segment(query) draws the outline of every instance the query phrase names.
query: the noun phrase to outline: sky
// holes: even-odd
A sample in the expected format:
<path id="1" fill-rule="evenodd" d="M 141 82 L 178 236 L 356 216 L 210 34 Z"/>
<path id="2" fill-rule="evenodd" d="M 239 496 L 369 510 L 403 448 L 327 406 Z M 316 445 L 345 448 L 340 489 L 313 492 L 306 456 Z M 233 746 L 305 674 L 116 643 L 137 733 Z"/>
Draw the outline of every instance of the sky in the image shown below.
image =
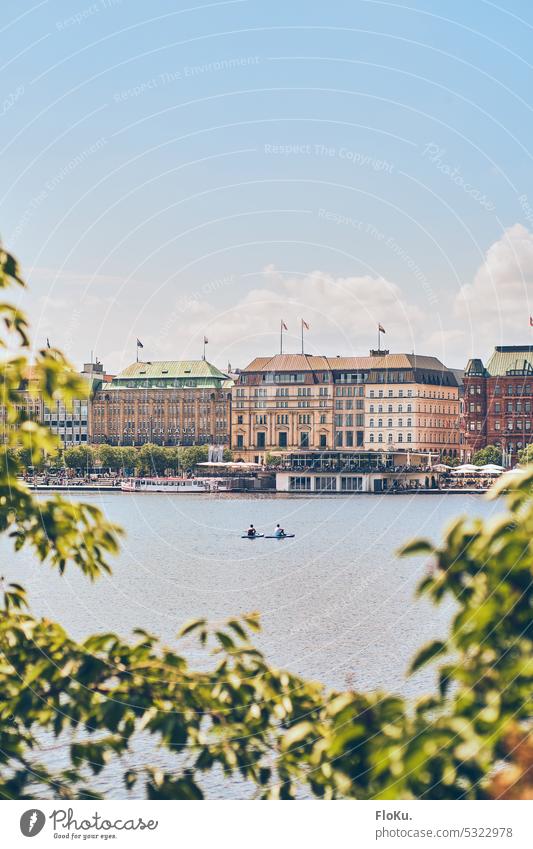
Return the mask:
<path id="1" fill-rule="evenodd" d="M 243 367 L 254 357 L 279 352 L 281 319 L 286 323 L 285 351 L 300 351 L 301 318 L 310 325 L 304 340 L 306 354 L 363 355 L 376 346 L 378 322 L 386 329 L 381 344 L 392 351 L 435 355 L 450 367 L 463 368 L 471 355 L 486 359 L 495 344 L 532 344 L 533 285 L 533 59 L 533 7 L 525 0 L 406 0 L 331 0 L 327 3 L 232 0 L 220 2 L 113 0 L 3 0 L 0 112 L 0 232 L 4 246 L 17 255 L 29 285 L 19 302 L 31 316 L 35 344 L 42 347 L 47 337 L 79 366 L 94 354 L 112 374 L 135 360 L 137 337 L 146 360 L 199 358 L 207 336 L 207 358 L 221 367 Z"/>

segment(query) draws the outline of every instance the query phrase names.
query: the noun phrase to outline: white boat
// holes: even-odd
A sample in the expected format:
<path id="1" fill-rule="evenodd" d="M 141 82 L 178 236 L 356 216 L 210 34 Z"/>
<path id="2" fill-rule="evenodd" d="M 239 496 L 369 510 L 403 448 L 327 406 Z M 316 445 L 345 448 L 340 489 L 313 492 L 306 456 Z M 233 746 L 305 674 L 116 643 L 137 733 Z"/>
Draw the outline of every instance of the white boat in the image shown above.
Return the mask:
<path id="1" fill-rule="evenodd" d="M 209 481 L 193 478 L 151 477 L 143 477 L 141 478 L 130 478 L 121 482 L 121 490 L 125 492 L 160 492 L 175 493 L 179 494 L 208 492 L 212 491 Z"/>

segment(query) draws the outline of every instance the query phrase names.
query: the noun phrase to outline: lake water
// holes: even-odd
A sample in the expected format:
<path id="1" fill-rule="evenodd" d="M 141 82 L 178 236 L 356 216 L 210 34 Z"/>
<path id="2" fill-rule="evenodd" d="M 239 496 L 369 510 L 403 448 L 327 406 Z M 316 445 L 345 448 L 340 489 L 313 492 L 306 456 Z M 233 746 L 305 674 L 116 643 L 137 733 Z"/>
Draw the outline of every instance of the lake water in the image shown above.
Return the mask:
<path id="1" fill-rule="evenodd" d="M 452 611 L 448 605 L 435 609 L 425 601 L 414 600 L 414 589 L 427 566 L 422 558 L 397 559 L 395 552 L 401 544 L 420 534 L 438 540 L 444 527 L 458 515 L 489 516 L 502 508 L 478 495 L 324 496 L 289 496 L 125 494 L 83 494 L 79 497 L 99 505 L 110 519 L 126 529 L 120 556 L 115 560 L 112 574 L 92 584 L 71 567 L 62 578 L 47 568 L 35 566 L 27 553 L 5 558 L 2 570 L 7 579 L 20 581 L 29 591 L 34 612 L 61 622 L 75 638 L 106 629 L 128 635 L 134 627 L 142 627 L 176 646 L 175 634 L 187 619 L 204 616 L 215 621 L 253 610 L 261 611 L 263 631 L 256 641 L 273 663 L 338 688 L 388 689 L 415 696 L 431 688 L 434 674 L 427 670 L 408 680 L 404 676 L 409 660 L 422 642 L 444 635 Z M 250 541 L 239 538 L 251 521 L 261 531 L 272 533 L 277 521 L 296 539 Z M 232 795 L 222 782 L 215 782 L 210 795 Z M 110 795 L 125 796 L 108 776 L 105 789 Z"/>

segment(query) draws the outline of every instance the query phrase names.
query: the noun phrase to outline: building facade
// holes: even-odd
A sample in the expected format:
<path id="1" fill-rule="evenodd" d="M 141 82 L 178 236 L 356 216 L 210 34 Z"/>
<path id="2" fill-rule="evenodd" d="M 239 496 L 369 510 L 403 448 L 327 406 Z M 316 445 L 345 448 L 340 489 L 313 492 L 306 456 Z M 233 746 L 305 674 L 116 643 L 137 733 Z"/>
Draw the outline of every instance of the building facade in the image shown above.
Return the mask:
<path id="1" fill-rule="evenodd" d="M 464 429 L 465 458 L 469 460 L 476 451 L 488 445 L 495 445 L 503 450 L 510 466 L 515 462 L 517 453 L 532 441 L 533 419 L 532 415 L 533 393 L 533 346 L 497 346 L 486 365 L 479 359 L 469 359 L 464 376 Z"/>
<path id="2" fill-rule="evenodd" d="M 229 445 L 230 440 L 232 380 L 206 360 L 188 361 L 138 362 L 131 365 L 107 383 L 103 382 L 94 394 L 90 411 L 90 440 L 95 443 L 136 446 L 151 443 L 162 445 L 185 445 L 212 444 Z"/>
<path id="3" fill-rule="evenodd" d="M 34 378 L 30 367 L 25 378 L 21 383 L 17 390 L 18 396 L 15 405 L 17 412 L 22 415 L 24 419 L 35 421 L 41 423 L 43 418 L 43 405 L 41 396 L 38 390 L 38 383 Z M 9 432 L 13 429 L 13 425 L 7 420 L 7 411 L 5 405 L 0 405 L 0 439 L 3 445 L 9 441 Z"/>
<path id="4" fill-rule="evenodd" d="M 320 357 L 305 355 L 281 355 L 257 358 L 241 371 L 232 391 L 232 445 L 236 459 L 264 462 L 267 454 L 298 450 L 412 450 L 441 455 L 457 455 L 459 450 L 459 387 L 456 375 L 435 358 L 403 354 L 390 355 L 386 352 L 371 352 L 370 357 Z"/>
<path id="5" fill-rule="evenodd" d="M 384 447 L 388 450 L 403 450 L 407 449 L 445 456 L 458 457 L 460 450 L 460 412 L 459 385 L 456 375 L 436 358 L 411 354 L 384 355 L 372 358 L 365 386 L 365 446 L 368 450 Z"/>

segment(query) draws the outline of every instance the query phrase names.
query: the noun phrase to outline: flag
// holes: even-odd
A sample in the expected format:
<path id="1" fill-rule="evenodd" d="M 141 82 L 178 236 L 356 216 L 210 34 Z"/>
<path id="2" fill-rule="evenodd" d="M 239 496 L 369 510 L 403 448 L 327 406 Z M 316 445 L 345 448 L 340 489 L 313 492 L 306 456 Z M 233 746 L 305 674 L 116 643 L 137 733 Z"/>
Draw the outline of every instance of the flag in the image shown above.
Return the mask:
<path id="1" fill-rule="evenodd" d="M 47 348 L 50 349 L 51 347 L 50 342 L 48 336 L 46 340 Z"/>
<path id="2" fill-rule="evenodd" d="M 283 320 L 281 320 L 281 327 L 282 331 L 283 329 L 287 331 L 289 329 Z"/>
<path id="3" fill-rule="evenodd" d="M 531 315 L 529 320 L 530 322 L 530 326 L 532 326 L 533 328 L 533 318 Z"/>
<path id="4" fill-rule="evenodd" d="M 204 345 L 209 343 L 207 342 L 209 341 L 207 337 L 204 334 Z"/>
<path id="5" fill-rule="evenodd" d="M 384 333 L 386 332 L 382 325 L 380 324 L 378 324 L 378 330 L 380 333 Z"/>
<path id="6" fill-rule="evenodd" d="M 142 342 L 137 338 L 136 344 L 137 346 L 137 348 L 142 348 L 144 347 Z"/>
<path id="7" fill-rule="evenodd" d="M 310 326 L 303 318 L 302 321 L 302 326 L 306 328 L 308 330 L 310 330 Z"/>

